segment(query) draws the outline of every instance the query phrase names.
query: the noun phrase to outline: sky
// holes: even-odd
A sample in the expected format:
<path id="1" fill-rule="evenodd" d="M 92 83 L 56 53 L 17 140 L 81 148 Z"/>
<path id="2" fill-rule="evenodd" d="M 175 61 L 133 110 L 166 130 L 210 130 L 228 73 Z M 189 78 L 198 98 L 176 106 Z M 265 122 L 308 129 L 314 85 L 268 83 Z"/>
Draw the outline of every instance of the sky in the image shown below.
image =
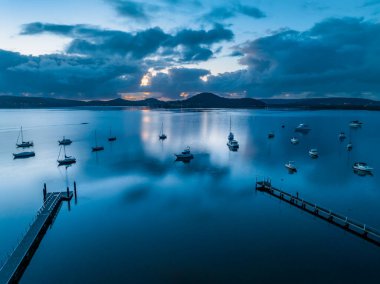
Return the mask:
<path id="1" fill-rule="evenodd" d="M 158 98 L 166 100 L 181 99 L 202 92 L 209 92 L 228 97 L 278 98 L 333 97 L 360 97 L 380 100 L 380 0 L 248 0 L 156 0 L 152 1 L 104 0 L 0 0 L 0 95 L 38 96 L 77 99 L 107 99 L 119 97 L 130 99 Z"/>

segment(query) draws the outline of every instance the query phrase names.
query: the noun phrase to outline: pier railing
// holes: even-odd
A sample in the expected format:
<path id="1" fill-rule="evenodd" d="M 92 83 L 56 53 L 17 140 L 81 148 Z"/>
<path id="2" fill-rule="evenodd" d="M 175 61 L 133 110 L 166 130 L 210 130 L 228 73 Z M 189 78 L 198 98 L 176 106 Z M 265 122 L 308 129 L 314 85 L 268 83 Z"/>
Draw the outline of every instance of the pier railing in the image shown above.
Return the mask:
<path id="1" fill-rule="evenodd" d="M 312 202 L 304 200 L 303 198 L 300 198 L 298 193 L 295 195 L 289 193 L 272 186 L 271 179 L 267 178 L 256 178 L 256 190 L 260 191 L 265 192 L 298 208 L 333 224 L 345 230 L 370 242 L 380 246 L 380 232 L 378 229 L 371 227 L 364 223 L 355 220 L 347 216 L 325 208 Z"/>
<path id="2" fill-rule="evenodd" d="M 22 236 L 18 239 L 17 243 L 7 255 L 3 259 L 0 265 L 0 284 L 2 283 L 17 282 L 32 257 L 48 227 L 53 222 L 63 200 L 70 201 L 74 195 L 76 199 L 76 183 L 74 183 L 74 193 L 67 188 L 67 192 L 57 192 L 47 193 L 46 185 L 45 183 L 43 191 L 44 195 L 44 200 L 43 204 L 29 224 Z"/>

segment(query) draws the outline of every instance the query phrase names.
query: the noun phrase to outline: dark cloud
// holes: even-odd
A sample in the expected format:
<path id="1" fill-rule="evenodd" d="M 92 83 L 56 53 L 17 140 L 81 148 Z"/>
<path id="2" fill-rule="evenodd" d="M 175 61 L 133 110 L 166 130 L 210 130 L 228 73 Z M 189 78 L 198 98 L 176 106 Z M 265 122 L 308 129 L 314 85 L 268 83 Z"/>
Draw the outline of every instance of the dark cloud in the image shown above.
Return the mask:
<path id="1" fill-rule="evenodd" d="M 86 58 L 78 56 L 69 56 L 56 54 L 37 56 L 27 56 L 12 52 L 0 51 L 0 93 L 24 94 L 22 93 L 45 95 L 54 94 L 55 97 L 90 98 L 97 97 L 114 97 L 117 92 L 126 90 L 137 89 L 140 83 L 140 79 L 146 70 L 141 66 L 132 62 L 125 63 L 114 58 Z"/>
<path id="2" fill-rule="evenodd" d="M 207 91 L 223 94 L 236 93 L 253 97 L 268 97 L 290 94 L 297 96 L 325 96 L 330 95 L 379 97 L 380 89 L 378 78 L 380 71 L 380 24 L 359 18 L 335 18 L 322 21 L 306 31 L 283 29 L 235 47 L 233 55 L 240 56 L 239 61 L 243 66 L 242 70 L 212 76 L 208 70 L 189 68 L 174 68 L 179 64 L 207 60 L 216 52 L 213 45 L 233 39 L 232 31 L 218 25 L 209 30 L 196 30 L 184 29 L 172 34 L 167 33 L 158 28 L 152 28 L 134 33 L 100 29 L 96 27 L 83 25 L 58 25 L 35 23 L 24 26 L 22 33 L 35 35 L 46 32 L 69 37 L 73 40 L 68 46 L 65 54 L 57 55 L 27 56 L 12 52 L 0 51 L 0 93 L 54 93 L 62 96 L 109 97 L 119 92 L 147 92 L 161 93 L 163 97 L 176 98 L 183 92 L 191 93 Z M 152 67 L 161 71 L 155 76 L 150 76 L 150 86 L 140 86 L 141 77 Z"/>
<path id="3" fill-rule="evenodd" d="M 122 16 L 123 16 L 139 20 L 147 20 L 148 18 L 147 12 L 146 12 L 144 4 L 142 3 L 132 1 L 122 0 L 107 0 L 109 3 L 113 5 L 118 13 Z"/>
<path id="4" fill-rule="evenodd" d="M 252 6 L 244 5 L 238 2 L 238 3 L 233 4 L 225 6 L 219 6 L 215 7 L 209 12 L 204 15 L 203 15 L 202 19 L 208 22 L 221 21 L 235 17 L 239 15 L 244 15 L 253 18 L 258 19 L 266 17 L 266 15 L 263 11 L 256 7 Z"/>
<path id="5" fill-rule="evenodd" d="M 364 7 L 375 6 L 373 5 L 378 5 L 380 4 L 380 0 L 368 0 L 364 2 L 362 6 Z"/>
<path id="6" fill-rule="evenodd" d="M 133 33 L 111 30 L 106 30 L 91 26 L 83 25 L 59 25 L 37 22 L 24 25 L 21 34 L 26 35 L 34 35 L 44 33 L 50 33 L 73 38 L 73 40 L 68 46 L 66 52 L 74 54 L 97 55 L 102 55 L 107 56 L 115 54 L 123 56 L 129 56 L 135 59 L 141 59 L 155 53 L 164 52 L 164 56 L 178 57 L 175 59 L 182 62 L 195 61 L 203 61 L 208 59 L 214 54 L 210 46 L 223 41 L 229 41 L 233 39 L 233 34 L 231 30 L 225 28 L 221 25 L 215 25 L 211 30 L 194 30 L 186 29 L 178 31 L 176 34 L 169 34 L 157 27 L 148 29 Z M 162 47 L 162 52 L 157 50 Z"/>
<path id="7" fill-rule="evenodd" d="M 207 82 L 200 81 L 197 76 L 193 76 L 193 83 L 185 85 L 181 88 L 177 86 L 173 87 L 171 82 L 173 81 L 171 73 L 163 75 L 157 83 L 154 79 L 152 82 L 160 86 L 160 90 L 167 90 L 187 92 L 194 92 L 205 90 L 222 94 L 231 93 L 238 93 L 252 97 L 268 97 L 291 94 L 295 97 L 300 96 L 371 96 L 371 98 L 379 98 L 380 86 L 378 79 L 380 72 L 380 24 L 357 18 L 344 18 L 340 19 L 328 19 L 317 24 L 309 30 L 302 32 L 291 30 L 281 30 L 276 33 L 245 43 L 236 49 L 235 53 L 241 57 L 240 62 L 245 68 L 239 71 L 208 76 Z M 164 84 L 168 84 L 165 89 Z"/>
<path id="8" fill-rule="evenodd" d="M 321 95 L 332 94 L 346 94 L 357 95 L 362 92 L 380 92 L 380 87 L 375 76 L 380 72 L 380 55 L 378 47 L 380 43 L 380 25 L 375 23 L 356 18 L 344 18 L 342 19 L 329 19 L 317 24 L 308 31 L 302 32 L 290 30 L 282 31 L 267 37 L 263 37 L 243 45 L 239 50 L 245 54 L 240 60 L 241 64 L 246 65 L 249 79 L 245 87 L 247 92 L 252 96 L 271 96 L 283 93 L 308 93 Z M 242 70 L 237 73 L 242 74 Z"/>
<path id="9" fill-rule="evenodd" d="M 258 19 L 266 17 L 266 14 L 262 11 L 256 7 L 243 5 L 242 4 L 238 4 L 236 7 L 236 10 L 237 12 L 250 17 Z"/>
<path id="10" fill-rule="evenodd" d="M 127 92 L 138 92 L 142 90 L 140 83 L 142 78 L 152 67 L 158 70 L 166 69 L 179 63 L 195 62 L 208 60 L 214 53 L 212 45 L 233 39 L 233 33 L 219 24 L 209 30 L 180 30 L 173 34 L 166 33 L 158 27 L 132 33 L 114 30 L 106 30 L 95 26 L 83 25 L 63 25 L 35 22 L 23 26 L 21 35 L 35 35 L 47 33 L 68 37 L 72 39 L 66 48 L 64 54 L 56 54 L 36 56 L 28 56 L 17 53 L 4 51 L 0 51 L 0 93 L 51 95 L 57 97 L 98 98 L 115 97 L 118 93 Z M 180 92 L 181 85 L 188 89 L 192 82 L 200 79 L 199 77 L 209 73 L 206 71 L 197 71 L 190 69 L 174 69 L 168 73 L 173 81 L 158 89 L 169 93 L 169 97 Z M 173 90 L 169 90 L 168 86 L 174 86 Z M 162 77 L 157 76 L 156 82 Z"/>

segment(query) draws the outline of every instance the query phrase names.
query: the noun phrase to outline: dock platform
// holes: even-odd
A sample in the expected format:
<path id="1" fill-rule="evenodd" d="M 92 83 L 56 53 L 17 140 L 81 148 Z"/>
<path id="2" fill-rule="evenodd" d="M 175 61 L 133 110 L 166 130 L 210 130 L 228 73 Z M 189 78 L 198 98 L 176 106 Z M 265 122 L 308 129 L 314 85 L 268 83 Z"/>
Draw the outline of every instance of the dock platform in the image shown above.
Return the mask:
<path id="1" fill-rule="evenodd" d="M 380 246 L 380 231 L 365 224 L 361 222 L 356 221 L 346 216 L 324 208 L 316 204 L 305 200 L 299 197 L 298 194 L 294 195 L 273 187 L 270 179 L 265 179 L 267 180 L 256 181 L 256 190 L 267 193 L 287 203 L 308 213 L 332 224 L 346 231 L 378 246 Z"/>
<path id="2" fill-rule="evenodd" d="M 7 283 L 17 283 L 30 261 L 48 228 L 52 223 L 62 204 L 62 201 L 70 201 L 73 196 L 73 192 L 68 190 L 65 192 L 55 192 L 47 193 L 45 184 L 44 191 L 44 202 L 42 207 L 40 208 L 26 233 L 0 269 L 0 284 Z"/>

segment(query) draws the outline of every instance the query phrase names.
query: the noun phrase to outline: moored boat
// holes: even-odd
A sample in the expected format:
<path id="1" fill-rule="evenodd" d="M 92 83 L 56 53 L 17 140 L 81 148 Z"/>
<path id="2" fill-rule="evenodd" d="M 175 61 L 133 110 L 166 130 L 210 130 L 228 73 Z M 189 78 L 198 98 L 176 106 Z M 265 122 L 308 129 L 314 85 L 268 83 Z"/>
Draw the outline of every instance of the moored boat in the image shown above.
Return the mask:
<path id="1" fill-rule="evenodd" d="M 340 141 L 344 140 L 345 138 L 346 140 L 346 136 L 344 132 L 340 132 L 339 136 L 338 136 Z"/>
<path id="2" fill-rule="evenodd" d="M 292 137 L 290 140 L 290 142 L 294 145 L 298 144 L 299 143 L 299 139 L 295 137 Z"/>
<path id="3" fill-rule="evenodd" d="M 167 138 L 166 134 L 164 134 L 163 128 L 163 124 L 162 122 L 161 129 L 159 136 L 159 140 L 165 140 Z"/>
<path id="4" fill-rule="evenodd" d="M 350 122 L 349 125 L 351 128 L 358 128 L 362 127 L 363 123 L 358 120 L 354 120 Z"/>
<path id="5" fill-rule="evenodd" d="M 65 135 L 62 140 L 58 141 L 59 145 L 66 145 L 64 146 L 72 144 L 72 140 L 71 140 L 67 138 L 65 138 Z"/>
<path id="6" fill-rule="evenodd" d="M 306 124 L 302 123 L 300 124 L 295 128 L 295 132 L 299 132 L 305 134 L 306 134 L 312 129 Z"/>
<path id="7" fill-rule="evenodd" d="M 230 119 L 230 132 L 228 136 L 227 146 L 228 146 L 231 151 L 237 151 L 239 149 L 239 145 L 238 141 L 234 139 L 234 134 L 232 133 L 232 129 L 231 116 Z"/>
<path id="8" fill-rule="evenodd" d="M 17 153 L 13 153 L 14 159 L 26 158 L 33 157 L 35 156 L 35 152 L 34 151 L 31 151 L 27 152 L 23 152 Z"/>
<path id="9" fill-rule="evenodd" d="M 289 171 L 290 172 L 296 172 L 297 170 L 296 165 L 295 167 L 294 161 L 289 161 L 289 162 L 285 164 L 285 166 Z"/>
<path id="10" fill-rule="evenodd" d="M 19 135 L 16 142 L 16 146 L 19 148 L 28 148 L 34 146 L 34 145 L 33 141 L 24 141 L 23 130 L 22 126 L 21 126 Z M 18 142 L 20 137 L 21 135 L 21 143 Z"/>
<path id="11" fill-rule="evenodd" d="M 351 151 L 353 147 L 352 143 L 350 143 L 352 142 L 348 143 L 346 147 L 348 151 Z"/>
<path id="12" fill-rule="evenodd" d="M 70 165 L 76 163 L 76 158 L 71 156 L 67 156 L 65 148 L 66 145 L 62 145 L 60 151 L 58 157 L 57 161 L 59 166 L 64 165 Z M 60 159 L 61 149 L 62 151 L 62 146 L 63 146 L 64 151 L 64 155 L 62 159 Z"/>
<path id="13" fill-rule="evenodd" d="M 95 130 L 95 145 L 96 146 L 92 147 L 92 152 L 96 152 L 104 150 L 104 147 L 103 146 L 99 146 L 97 142 L 97 134 Z"/>
<path id="14" fill-rule="evenodd" d="M 318 158 L 319 154 L 317 149 L 310 149 L 309 152 L 309 154 L 311 158 Z"/>
<path id="15" fill-rule="evenodd" d="M 367 165 L 369 164 L 362 162 L 355 162 L 353 165 L 353 169 L 359 171 L 371 173 L 373 170 L 373 168 Z"/>
<path id="16" fill-rule="evenodd" d="M 112 134 L 112 130 L 110 127 L 110 134 L 108 138 L 108 139 L 109 142 L 113 142 L 117 140 L 117 137 L 113 135 Z"/>
<path id="17" fill-rule="evenodd" d="M 193 159 L 193 155 L 190 150 L 190 147 L 188 146 L 179 154 L 173 154 L 176 156 L 177 160 L 189 160 Z"/>

